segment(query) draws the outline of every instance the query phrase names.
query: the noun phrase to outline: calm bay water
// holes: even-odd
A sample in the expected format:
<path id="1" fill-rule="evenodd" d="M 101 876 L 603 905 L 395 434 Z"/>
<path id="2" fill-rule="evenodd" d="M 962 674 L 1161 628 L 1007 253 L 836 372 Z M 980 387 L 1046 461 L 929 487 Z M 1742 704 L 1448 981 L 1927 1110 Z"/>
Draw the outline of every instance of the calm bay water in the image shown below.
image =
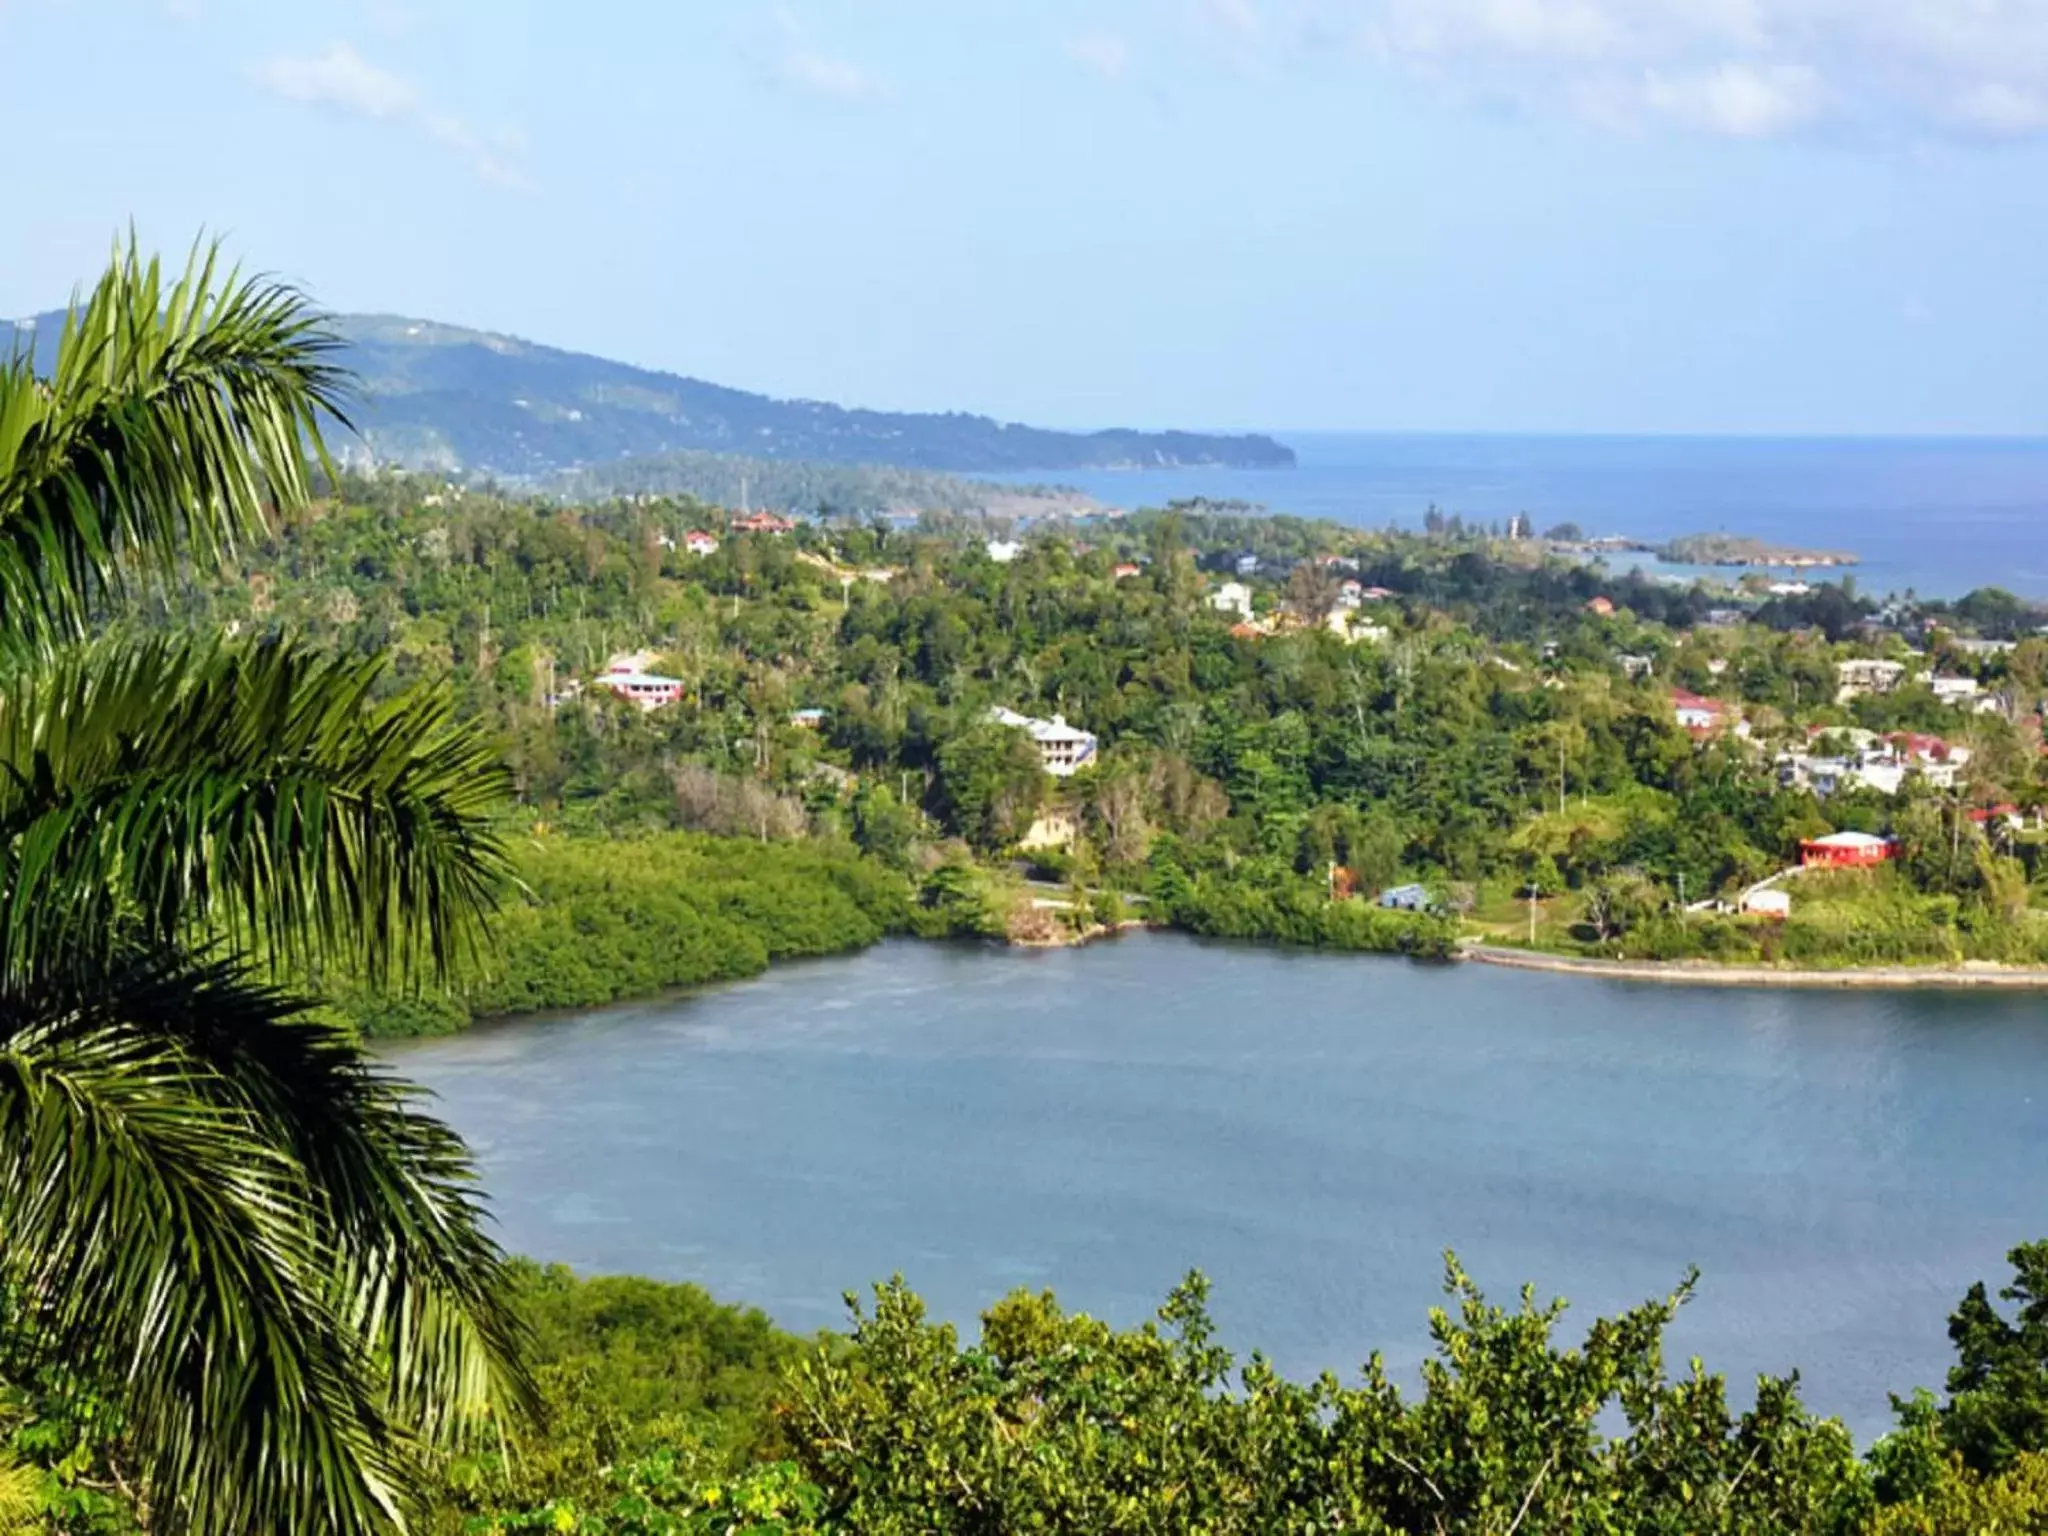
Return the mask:
<path id="1" fill-rule="evenodd" d="M 900 1270 L 941 1314 L 963 1321 L 1010 1288 L 1053 1286 L 1067 1303 L 1126 1324 L 1145 1318 L 1188 1267 L 1207 1270 L 1228 1341 L 1262 1348 L 1291 1374 L 1354 1366 L 1376 1347 L 1404 1370 L 1421 1358 L 1446 1246 L 1504 1301 L 1525 1279 L 1571 1298 L 1581 1319 L 1666 1291 L 1694 1263 L 1704 1277 L 1671 1342 L 1735 1379 L 1800 1366 L 1811 1401 L 1868 1435 L 1884 1427 L 1887 1390 L 1941 1382 L 1947 1313 L 1972 1279 L 1999 1277 L 2004 1249 L 2048 1232 L 2048 1188 L 2040 1176 L 2048 1100 L 2048 1004 L 2017 997 L 1690 991 L 1363 958 L 1285 954 L 1156 935 L 1051 955 L 901 943 L 671 1002 L 502 1026 L 392 1051 L 478 1149 L 508 1246 L 583 1269 L 696 1280 L 802 1331 L 841 1321 L 840 1294 Z"/>
<path id="2" fill-rule="evenodd" d="M 1253 501 L 1279 511 L 1370 527 L 1418 527 L 1429 504 L 1487 523 L 1527 511 L 1541 527 L 1574 520 L 1591 533 L 1623 533 L 1654 540 L 1702 531 L 1725 531 L 1808 548 L 1846 549 L 1864 558 L 1856 577 L 1867 590 L 1953 597 L 1985 584 L 2048 599 L 2048 439 L 1810 439 L 1311 434 L 1277 433 L 1298 455 L 1294 471 L 1120 471 L 1013 476 L 1020 482 L 1056 478 L 1116 507 L 1156 506 L 1192 496 Z"/>

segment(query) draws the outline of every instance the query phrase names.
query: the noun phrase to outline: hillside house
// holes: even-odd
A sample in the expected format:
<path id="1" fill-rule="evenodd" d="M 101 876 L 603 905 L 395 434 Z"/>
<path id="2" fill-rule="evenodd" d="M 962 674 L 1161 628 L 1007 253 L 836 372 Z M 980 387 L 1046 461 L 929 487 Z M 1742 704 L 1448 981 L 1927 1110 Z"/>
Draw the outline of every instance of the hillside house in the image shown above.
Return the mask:
<path id="1" fill-rule="evenodd" d="M 1654 674 L 1654 660 L 1650 655 L 1627 653 L 1620 653 L 1615 659 L 1624 676 L 1631 680 L 1640 680 Z"/>
<path id="2" fill-rule="evenodd" d="M 1674 689 L 1672 696 L 1674 716 L 1678 725 L 1697 741 L 1704 741 L 1728 733 L 1742 739 L 1748 739 L 1751 727 L 1738 710 L 1720 700 L 1699 695 L 1683 689 Z"/>
<path id="3" fill-rule="evenodd" d="M 1893 840 L 1859 832 L 1845 831 L 1802 842 L 1800 846 L 1802 868 L 1853 869 L 1874 868 L 1894 858 L 1898 847 Z"/>
<path id="4" fill-rule="evenodd" d="M 1837 703 L 1848 703 L 1859 697 L 1890 694 L 1896 690 L 1905 677 L 1907 669 L 1903 663 L 1875 658 L 1856 658 L 1837 663 Z"/>
<path id="5" fill-rule="evenodd" d="M 1124 562 L 1115 566 L 1112 573 L 1114 579 L 1120 581 L 1137 577 L 1142 574 L 1143 567 L 1137 563 Z"/>
<path id="6" fill-rule="evenodd" d="M 828 717 L 828 711 L 819 707 L 804 707 L 793 711 L 790 716 L 790 723 L 798 728 L 816 731 L 822 729 Z"/>
<path id="7" fill-rule="evenodd" d="M 1224 613 L 1236 613 L 1245 623 L 1253 620 L 1252 593 L 1249 587 L 1240 582 L 1226 581 L 1207 597 L 1210 609 Z"/>
<path id="8" fill-rule="evenodd" d="M 1965 676 L 1949 676 L 1939 675 L 1929 678 L 1929 687 L 1940 702 L 1957 707 L 1973 704 L 1983 691 L 1977 679 Z"/>
<path id="9" fill-rule="evenodd" d="M 1013 563 L 1022 550 L 1021 542 L 1012 540 L 992 539 L 985 543 L 985 552 L 990 560 L 999 564 Z"/>
<path id="10" fill-rule="evenodd" d="M 684 684 L 677 679 L 643 671 L 631 664 L 616 663 L 596 679 L 594 684 L 636 705 L 645 713 L 679 702 L 683 695 Z"/>
<path id="11" fill-rule="evenodd" d="M 1585 611 L 1593 616 L 1602 617 L 1611 617 L 1616 613 L 1616 606 L 1607 596 L 1596 596 L 1585 603 Z"/>
<path id="12" fill-rule="evenodd" d="M 716 553 L 720 546 L 719 538 L 707 531 L 701 530 L 690 530 L 685 534 L 682 542 L 685 552 L 694 556 L 708 556 Z"/>
<path id="13" fill-rule="evenodd" d="M 1098 738 L 1093 734 L 1072 726 L 1059 713 L 1049 720 L 1027 716 L 998 705 L 990 711 L 988 718 L 999 724 L 1027 732 L 1038 750 L 1046 772 L 1056 777 L 1067 777 L 1093 764 L 1097 757 Z"/>
<path id="14" fill-rule="evenodd" d="M 729 526 L 734 533 L 759 533 L 779 537 L 793 532 L 796 526 L 794 520 L 771 512 L 763 511 L 742 514 L 731 519 Z"/>

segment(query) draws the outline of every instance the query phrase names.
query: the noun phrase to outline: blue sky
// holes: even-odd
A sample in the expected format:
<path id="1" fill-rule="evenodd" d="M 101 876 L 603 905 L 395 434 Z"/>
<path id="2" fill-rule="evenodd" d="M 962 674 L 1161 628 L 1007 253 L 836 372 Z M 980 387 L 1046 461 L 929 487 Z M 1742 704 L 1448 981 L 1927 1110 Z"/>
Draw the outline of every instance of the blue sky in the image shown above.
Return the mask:
<path id="1" fill-rule="evenodd" d="M 1464 430 L 2038 433 L 2048 429 L 2048 11 L 2045 0 L 584 0 L 0 0 L 0 132 L 37 153 L 10 157 L 0 238 L 0 313 L 28 313 L 62 299 L 132 219 L 148 243 L 180 248 L 203 226 L 336 308 L 396 311 L 467 323 L 770 392 L 900 408 L 976 410 L 1044 424 Z"/>

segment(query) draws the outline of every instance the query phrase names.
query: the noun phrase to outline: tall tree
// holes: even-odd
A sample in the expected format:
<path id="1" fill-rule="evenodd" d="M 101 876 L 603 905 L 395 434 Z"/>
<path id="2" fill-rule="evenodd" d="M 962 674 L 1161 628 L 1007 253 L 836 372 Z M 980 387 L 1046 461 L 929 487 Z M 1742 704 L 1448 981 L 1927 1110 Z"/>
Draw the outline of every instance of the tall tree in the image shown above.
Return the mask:
<path id="1" fill-rule="evenodd" d="M 22 354 L 0 362 L 0 1374 L 20 1376 L 53 1360 L 117 1396 L 149 1530 L 175 1532 L 402 1530 L 425 1451 L 528 1399 L 500 1255 L 481 1230 L 470 1162 L 458 1139 L 278 982 L 336 962 L 395 978 L 443 974 L 477 931 L 505 871 L 488 819 L 506 781 L 494 751 L 433 691 L 377 699 L 379 664 L 322 659 L 291 645 L 96 639 L 140 574 L 217 561 L 264 528 L 270 509 L 309 500 L 307 446 L 324 463 L 320 422 L 341 412 L 334 336 L 295 290 L 219 269 L 207 250 L 173 280 L 130 247 L 68 315 L 47 377 Z"/>

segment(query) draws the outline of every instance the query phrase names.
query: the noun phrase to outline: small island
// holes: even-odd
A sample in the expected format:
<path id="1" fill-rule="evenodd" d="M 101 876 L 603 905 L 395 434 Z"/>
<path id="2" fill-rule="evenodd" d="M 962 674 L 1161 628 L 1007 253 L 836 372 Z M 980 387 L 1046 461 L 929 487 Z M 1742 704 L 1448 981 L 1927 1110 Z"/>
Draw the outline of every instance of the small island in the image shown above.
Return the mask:
<path id="1" fill-rule="evenodd" d="M 1796 568 L 1805 569 L 1849 567 L 1859 564 L 1859 558 L 1851 552 L 1808 550 L 1772 544 L 1751 537 L 1721 533 L 1703 533 L 1679 537 L 1655 548 L 1654 553 L 1666 563 L 1700 566 Z"/>

